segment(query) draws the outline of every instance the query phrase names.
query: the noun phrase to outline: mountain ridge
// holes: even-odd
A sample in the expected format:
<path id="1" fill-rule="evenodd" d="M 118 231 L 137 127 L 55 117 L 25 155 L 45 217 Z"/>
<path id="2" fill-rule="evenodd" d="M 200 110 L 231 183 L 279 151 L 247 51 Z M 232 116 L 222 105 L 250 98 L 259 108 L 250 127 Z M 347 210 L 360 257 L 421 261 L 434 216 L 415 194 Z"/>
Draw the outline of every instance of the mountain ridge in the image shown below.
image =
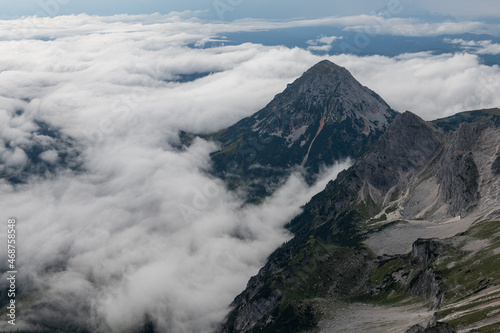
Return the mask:
<path id="1" fill-rule="evenodd" d="M 220 332 L 301 332 L 313 329 L 325 321 L 318 298 L 338 302 L 368 302 L 374 304 L 395 304 L 409 298 L 427 304 L 444 319 L 449 311 L 442 310 L 443 306 L 452 306 L 456 300 L 455 290 L 463 287 L 455 283 L 453 276 L 462 276 L 464 271 L 443 267 L 439 263 L 452 255 L 460 262 L 465 261 L 468 256 L 458 255 L 466 245 L 458 241 L 462 236 L 476 243 L 484 228 L 491 228 L 487 221 L 500 219 L 500 212 L 498 208 L 500 180 L 494 165 L 500 154 L 498 147 L 500 142 L 499 116 L 483 110 L 474 120 L 462 122 L 454 131 L 448 131 L 409 112 L 398 115 L 377 142 L 349 169 L 343 172 L 304 207 L 303 213 L 292 220 L 288 227 L 295 237 L 274 252 L 256 277 L 251 278 L 245 291 L 234 300 L 232 310 Z M 500 279 L 491 277 L 486 287 L 480 279 L 488 268 L 477 266 L 477 273 L 466 277 L 476 279 L 480 285 L 488 289 L 500 284 Z M 500 252 L 495 246 L 483 259 L 494 260 Z M 472 297 L 476 289 L 464 290 L 465 297 Z M 454 318 L 453 324 L 463 325 L 463 321 Z"/>
<path id="2" fill-rule="evenodd" d="M 473 287 L 465 290 L 454 282 L 453 276 L 462 276 L 464 271 L 442 266 L 441 262 L 453 256 L 461 268 L 469 257 L 455 254 L 465 252 L 468 247 L 461 239 L 481 243 L 485 228 L 491 228 L 489 222 L 499 219 L 500 185 L 500 111 L 496 109 L 469 111 L 431 122 L 425 121 L 411 112 L 396 113 L 374 92 L 358 83 L 347 70 L 328 61 L 322 61 L 311 68 L 279 94 L 261 111 L 210 137 L 220 143 L 221 149 L 211 156 L 217 174 L 235 189 L 242 188 L 260 198 L 271 193 L 290 170 L 301 169 L 312 183 L 321 163 L 328 164 L 341 158 L 350 157 L 357 160 L 352 167 L 342 172 L 304 206 L 303 211 L 286 226 L 295 236 L 271 254 L 265 266 L 248 283 L 247 287 L 232 303 L 230 313 L 217 332 L 313 332 L 336 320 L 338 310 L 330 318 L 324 314 L 333 310 L 331 304 L 348 304 L 353 306 L 360 302 L 371 304 L 377 308 L 387 303 L 400 309 L 409 300 L 417 305 L 412 308 L 418 312 L 425 308 L 437 315 L 413 320 L 397 326 L 399 330 L 455 331 L 452 325 L 437 321 L 442 318 L 462 328 L 464 320 L 449 318 L 447 307 L 455 307 L 457 290 L 462 290 L 469 300 L 476 292 Z M 482 277 L 487 271 L 479 266 L 476 274 L 464 277 L 488 289 L 500 284 L 500 279 L 490 278 L 485 286 Z M 495 260 L 500 247 L 484 254 L 488 260 Z"/>

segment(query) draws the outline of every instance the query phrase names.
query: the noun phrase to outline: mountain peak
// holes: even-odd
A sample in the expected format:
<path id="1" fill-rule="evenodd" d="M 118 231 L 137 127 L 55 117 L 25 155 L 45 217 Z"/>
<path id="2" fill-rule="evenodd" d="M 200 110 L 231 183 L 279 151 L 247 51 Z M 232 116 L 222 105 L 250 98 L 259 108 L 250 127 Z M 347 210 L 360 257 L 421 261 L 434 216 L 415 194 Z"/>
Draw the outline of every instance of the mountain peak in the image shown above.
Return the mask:
<path id="1" fill-rule="evenodd" d="M 328 60 L 323 60 L 309 69 L 299 78 L 287 87 L 290 88 L 295 92 L 297 90 L 301 92 L 320 90 L 325 92 L 329 92 L 333 93 L 336 87 L 342 82 L 355 84 L 357 82 L 346 68 L 339 66 Z"/>
<path id="2" fill-rule="evenodd" d="M 330 61 L 325 59 L 313 66 L 308 70 L 307 69 L 306 74 L 308 73 L 312 73 L 316 74 L 321 73 L 330 73 L 337 72 L 351 75 L 350 74 L 347 69 L 336 64 Z"/>
<path id="3" fill-rule="evenodd" d="M 308 72 L 323 71 L 344 71 L 348 73 L 349 71 L 343 67 L 340 66 L 330 61 L 325 59 L 326 60 L 322 60 L 315 65 L 308 69 L 306 73 Z"/>
<path id="4" fill-rule="evenodd" d="M 383 131 L 391 120 L 396 114 L 382 98 L 374 92 L 361 84 L 354 78 L 348 70 L 327 60 L 323 60 L 312 67 L 296 80 L 287 86 L 283 93 L 277 95 L 265 109 L 254 116 L 258 118 L 269 118 L 270 122 L 260 120 L 259 130 L 269 133 L 276 133 L 274 126 L 268 127 L 270 123 L 275 124 L 274 117 L 299 119 L 301 120 L 292 123 L 288 122 L 281 122 L 279 132 L 288 135 L 295 132 L 297 126 L 316 118 L 323 119 L 326 124 L 338 123 L 350 118 L 355 122 L 361 122 L 362 131 L 366 135 L 375 131 Z"/>
<path id="5" fill-rule="evenodd" d="M 324 59 L 312 67 L 280 93 L 262 110 L 223 131 L 215 138 L 221 143 L 221 150 L 212 155 L 217 172 L 225 177 L 234 175 L 235 183 L 257 183 L 257 179 L 267 181 L 272 178 L 269 174 L 274 175 L 278 178 L 288 173 L 291 168 L 302 165 L 312 175 L 318 173 L 322 165 L 331 165 L 336 161 L 347 158 L 358 158 L 385 130 L 396 114 L 377 94 L 359 83 L 346 69 Z M 265 184 L 267 194 L 279 181 L 272 180 L 273 184 Z"/>

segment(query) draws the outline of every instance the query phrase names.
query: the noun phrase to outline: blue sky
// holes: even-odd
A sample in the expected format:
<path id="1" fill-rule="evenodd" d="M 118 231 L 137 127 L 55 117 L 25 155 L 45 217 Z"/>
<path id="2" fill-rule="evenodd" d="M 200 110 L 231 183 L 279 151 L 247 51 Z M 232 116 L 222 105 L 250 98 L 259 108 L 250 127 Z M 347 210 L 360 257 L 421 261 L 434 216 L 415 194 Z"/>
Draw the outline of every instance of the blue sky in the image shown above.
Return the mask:
<path id="1" fill-rule="evenodd" d="M 439 1 L 427 0 L 416 1 L 412 0 L 367 0 L 349 1 L 311 0 L 306 2 L 301 0 L 170 0 L 125 0 L 119 1 L 103 0 L 26 0 L 22 1 L 8 0 L 0 0 L 0 6 L 1 10 L 0 17 L 7 18 L 36 15 L 53 16 L 84 13 L 101 15 L 126 14 L 168 13 L 172 11 L 182 11 L 186 10 L 203 11 L 206 18 L 213 19 L 221 19 L 220 12 L 224 12 L 223 19 L 234 19 L 252 17 L 280 19 L 302 17 L 313 18 L 317 17 L 368 14 L 388 6 L 400 6 L 404 10 L 402 14 L 411 15 L 424 12 L 440 15 L 462 18 L 493 17 L 500 17 L 500 8 L 496 0 L 481 0 L 473 2 L 466 0 L 443 0 Z"/>
<path id="2" fill-rule="evenodd" d="M 308 2 L 279 0 L 270 1 L 260 0 L 194 0 L 172 1 L 149 0 L 131 1 L 127 0 L 121 1 L 105 1 L 91 0 L 87 1 L 73 0 L 28 0 L 20 2 L 11 0 L 1 0 L 2 16 L 33 15 L 41 11 L 46 12 L 51 16 L 82 13 L 103 15 L 124 14 L 144 14 L 157 12 L 164 13 L 187 10 L 200 11 L 206 11 L 207 17 L 217 18 L 217 8 L 225 12 L 225 16 L 229 18 L 261 17 L 268 18 L 307 17 L 314 17 L 334 15 L 346 15 L 363 13 L 383 7 L 385 0 L 361 0 L 354 6 L 346 1 L 313 0 Z"/>

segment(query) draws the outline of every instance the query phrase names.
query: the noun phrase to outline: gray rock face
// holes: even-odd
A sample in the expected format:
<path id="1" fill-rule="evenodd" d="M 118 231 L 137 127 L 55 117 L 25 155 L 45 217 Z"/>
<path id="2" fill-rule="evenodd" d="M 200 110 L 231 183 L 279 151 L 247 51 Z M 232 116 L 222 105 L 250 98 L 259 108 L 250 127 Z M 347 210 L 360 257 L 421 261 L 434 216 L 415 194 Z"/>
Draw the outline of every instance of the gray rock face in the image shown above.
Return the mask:
<path id="1" fill-rule="evenodd" d="M 437 322 L 435 326 L 429 327 L 426 328 L 425 333 L 457 333 L 457 332 L 453 326 L 447 323 Z"/>
<path id="2" fill-rule="evenodd" d="M 443 300 L 443 295 L 439 287 L 439 279 L 434 271 L 430 268 L 430 263 L 433 259 L 437 258 L 442 251 L 443 245 L 442 243 L 430 240 L 417 240 L 412 247 L 412 256 L 417 259 L 419 264 L 427 268 L 418 278 L 416 282 L 411 289 L 412 293 L 417 296 L 423 297 L 425 299 L 433 300 L 433 304 L 432 308 L 435 309 L 439 308 Z"/>
<path id="3" fill-rule="evenodd" d="M 500 173 L 500 155 L 497 157 L 492 165 L 492 171 L 495 175 L 499 175 Z"/>
<path id="4" fill-rule="evenodd" d="M 269 270 L 273 271 L 277 268 L 271 264 L 259 271 L 258 275 L 251 278 L 247 285 L 246 293 L 242 294 L 235 299 L 232 304 L 233 308 L 238 306 L 238 314 L 229 321 L 229 324 L 222 327 L 219 332 L 223 333 L 232 332 L 245 332 L 250 330 L 260 322 L 262 322 L 269 318 L 274 309 L 280 304 L 281 296 L 279 290 L 270 291 L 266 292 L 264 285 L 264 275 L 268 273 Z M 248 299 L 256 299 L 256 301 L 251 302 L 247 302 Z"/>
<path id="5" fill-rule="evenodd" d="M 368 196 L 378 205 L 386 205 L 403 194 L 407 195 L 401 207 L 402 217 L 406 219 L 419 219 L 423 218 L 432 220 L 447 217 L 466 216 L 480 204 L 482 199 L 487 202 L 496 202 L 500 195 L 498 189 L 500 170 L 500 151 L 497 146 L 500 135 L 496 121 L 482 117 L 476 122 L 465 122 L 459 125 L 455 131 L 443 132 L 430 123 L 426 122 L 409 112 L 397 116 L 382 136 L 356 165 L 357 175 L 366 182 L 360 194 L 361 199 L 366 201 Z"/>
<path id="6" fill-rule="evenodd" d="M 249 303 L 249 306 L 241 307 L 240 314 L 233 323 L 235 331 L 245 332 L 254 327 L 264 318 L 269 317 L 269 315 L 279 304 L 279 296 L 273 294 L 266 298 L 262 298 L 255 302 Z"/>
<path id="7" fill-rule="evenodd" d="M 457 333 L 457 332 L 453 326 L 447 323 L 437 322 L 435 325 L 425 328 L 420 325 L 415 325 L 406 330 L 405 333 Z"/>
<path id="8" fill-rule="evenodd" d="M 412 113 L 407 111 L 394 119 L 393 123 L 384 134 L 374 145 L 366 155 L 359 161 L 357 170 L 361 178 L 365 179 L 372 187 L 378 190 L 383 194 L 387 193 L 390 189 L 399 184 L 404 187 L 411 176 L 419 172 L 436 154 L 442 148 L 443 142 L 443 135 L 434 127 L 417 116 Z"/>
<path id="9" fill-rule="evenodd" d="M 412 250 L 412 256 L 417 259 L 420 264 L 425 266 L 429 266 L 429 263 L 439 255 L 442 251 L 442 243 L 438 242 L 434 242 L 425 240 L 418 240 L 413 243 Z"/>
<path id="10" fill-rule="evenodd" d="M 442 184 L 441 191 L 444 202 L 450 203 L 450 213 L 453 215 L 465 214 L 479 201 L 479 172 L 473 156 L 473 149 L 485 127 L 485 124 L 475 124 L 463 123 L 456 132 L 452 134 L 441 162 L 440 170 L 438 176 Z"/>
<path id="11" fill-rule="evenodd" d="M 423 326 L 419 325 L 414 325 L 405 331 L 405 333 L 423 333 L 425 332 L 425 328 Z"/>

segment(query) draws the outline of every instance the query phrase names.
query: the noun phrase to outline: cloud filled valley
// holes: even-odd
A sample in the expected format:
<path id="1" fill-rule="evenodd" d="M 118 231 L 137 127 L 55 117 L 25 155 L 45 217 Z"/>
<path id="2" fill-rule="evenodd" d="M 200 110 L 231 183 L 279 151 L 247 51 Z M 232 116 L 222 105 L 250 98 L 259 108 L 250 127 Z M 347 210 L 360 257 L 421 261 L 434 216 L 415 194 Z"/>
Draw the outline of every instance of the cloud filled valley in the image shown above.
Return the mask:
<path id="1" fill-rule="evenodd" d="M 230 303 L 263 264 L 267 256 L 291 236 L 283 227 L 307 201 L 351 162 L 345 161 L 324 170 L 317 184 L 309 188 L 297 172 L 271 197 L 258 206 L 244 204 L 241 194 L 226 190 L 223 182 L 210 176 L 210 153 L 217 149 L 215 144 L 198 138 L 188 149 L 180 147 L 179 130 L 194 133 L 212 133 L 258 111 L 303 72 L 323 58 L 303 49 L 247 43 L 239 45 L 203 47 L 208 41 L 219 40 L 225 30 L 238 31 L 238 25 L 225 24 L 222 28 L 180 14 L 164 17 L 150 16 L 148 24 L 141 24 L 131 16 L 107 17 L 69 16 L 41 20 L 25 34 L 7 30 L 5 21 L 0 44 L 0 208 L 3 220 L 14 216 L 18 221 L 19 299 L 25 298 L 30 307 L 26 309 L 18 327 L 30 328 L 33 323 L 48 328 L 63 321 L 70 332 L 73 326 L 91 330 L 123 332 L 140 329 L 147 317 L 160 327 L 175 332 L 207 332 L 226 315 Z M 328 56 L 330 60 L 348 69 L 362 83 L 378 93 L 397 111 L 411 110 L 426 119 L 436 119 L 460 111 L 500 106 L 500 67 L 482 65 L 477 55 L 464 53 L 436 55 L 429 52 L 395 57 L 342 55 Z M 27 24 L 25 19 L 8 23 L 13 26 Z M 0 261 L 3 266 L 7 258 L 1 252 Z M 6 230 L 0 230 L 0 237 L 5 238 Z"/>

